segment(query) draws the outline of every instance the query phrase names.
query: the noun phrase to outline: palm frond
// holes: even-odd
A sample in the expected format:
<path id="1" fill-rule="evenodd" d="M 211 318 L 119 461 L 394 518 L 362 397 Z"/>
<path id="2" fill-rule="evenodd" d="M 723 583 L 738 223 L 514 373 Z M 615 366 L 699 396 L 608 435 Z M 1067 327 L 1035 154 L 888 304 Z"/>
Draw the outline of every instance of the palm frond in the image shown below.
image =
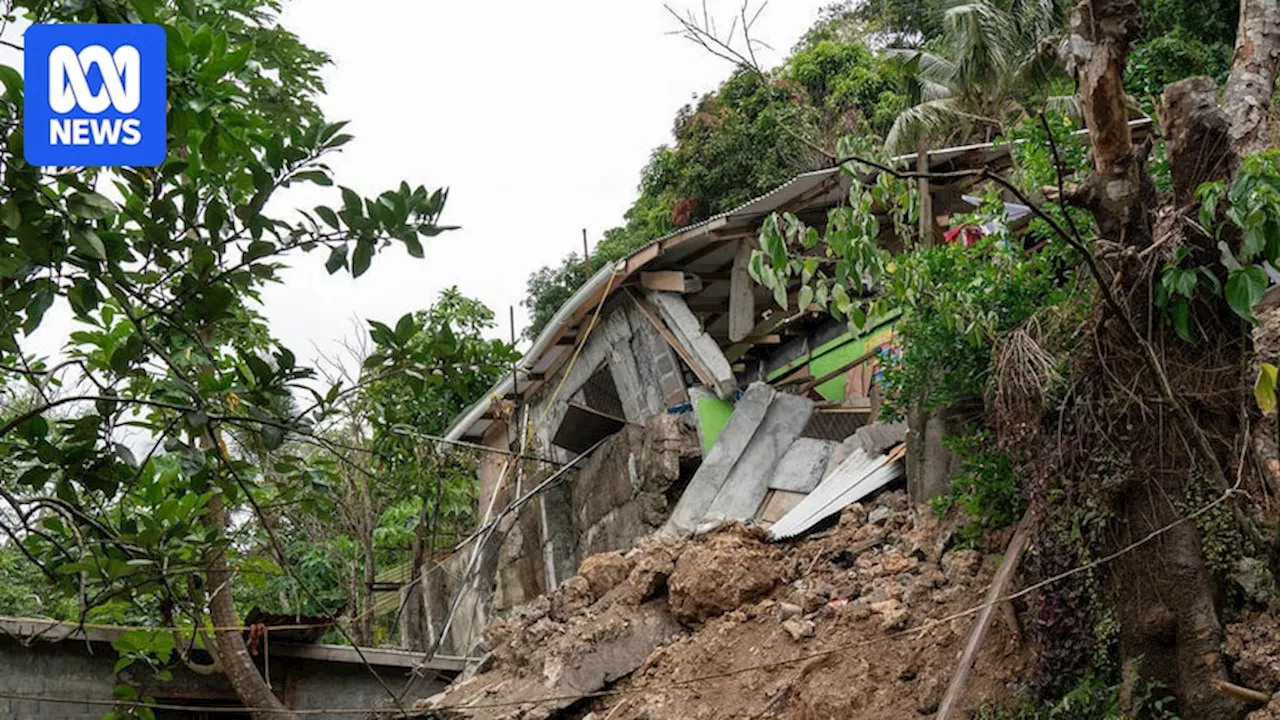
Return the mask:
<path id="1" fill-rule="evenodd" d="M 935 141 L 946 138 L 958 130 L 970 124 L 974 116 L 961 110 L 955 98 L 944 98 L 919 103 L 902 112 L 894 121 L 885 138 L 885 150 L 890 154 L 898 154 L 915 150 L 922 140 Z"/>

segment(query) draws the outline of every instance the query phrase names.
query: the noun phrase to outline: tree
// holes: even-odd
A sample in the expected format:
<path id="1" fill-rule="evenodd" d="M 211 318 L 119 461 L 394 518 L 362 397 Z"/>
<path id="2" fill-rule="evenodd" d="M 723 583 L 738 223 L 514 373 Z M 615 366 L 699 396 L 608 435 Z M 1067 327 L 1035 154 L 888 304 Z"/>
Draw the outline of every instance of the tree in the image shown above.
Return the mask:
<path id="1" fill-rule="evenodd" d="M 1275 430 L 1266 420 L 1250 435 L 1252 398 L 1239 380 L 1252 364 L 1280 356 L 1280 347 L 1259 332 L 1251 352 L 1241 331 L 1259 321 L 1257 306 L 1268 285 L 1266 265 L 1280 259 L 1280 173 L 1275 149 L 1268 149 L 1268 108 L 1280 68 L 1280 30 L 1271 4 L 1242 3 L 1235 56 L 1220 106 L 1215 81 L 1197 76 L 1163 87 L 1160 117 L 1173 190 L 1158 196 L 1148 168 L 1151 142 L 1134 142 L 1125 85 L 1129 56 L 1143 26 L 1136 2 L 1097 0 L 1076 5 L 1069 25 L 1082 112 L 1091 143 L 1088 168 L 1064 162 L 1066 139 L 1046 116 L 1038 118 L 1046 133 L 1031 139 L 1049 159 L 1054 178 L 1025 186 L 983 167 L 971 173 L 988 185 L 997 209 L 1007 197 L 1029 206 L 1051 242 L 1073 251 L 1076 261 L 1030 278 L 1077 289 L 1036 308 L 999 289 L 1002 278 L 1018 278 L 1027 266 L 1016 249 L 984 258 L 993 248 L 980 246 L 971 253 L 1001 267 L 995 280 L 957 287 L 946 281 L 957 263 L 974 261 L 960 248 L 925 248 L 894 258 L 875 244 L 880 224 L 873 209 L 896 201 L 854 179 L 849 205 L 833 211 L 821 232 L 786 214 L 767 219 L 750 269 L 786 303 L 788 282 L 801 281 L 801 305 L 813 299 L 860 328 L 880 303 L 898 301 L 909 312 L 941 300 L 957 320 L 949 323 L 902 321 L 904 354 L 932 346 L 948 380 L 986 397 L 1000 451 L 1012 458 L 1040 530 L 1032 572 L 1044 579 L 1071 572 L 1070 586 L 1048 584 L 1033 610 L 1037 612 L 1044 692 L 1061 693 L 1102 666 L 1115 677 L 1123 703 L 1148 682 L 1176 691 L 1181 717 L 1206 718 L 1238 714 L 1232 702 L 1212 687 L 1227 676 L 1221 659 L 1222 615 L 1242 607 L 1238 577 L 1245 569 L 1274 578 L 1280 529 L 1268 536 L 1257 526 L 1262 514 L 1238 489 L 1253 472 L 1240 447 L 1266 447 Z M 894 168 L 845 142 L 838 153 L 853 179 L 872 169 L 892 185 L 920 174 Z M 974 352 L 935 352 L 950 338 L 976 335 L 978 362 L 954 367 Z M 933 376 L 902 374 L 896 392 L 932 392 Z M 1056 186 L 1057 208 L 1034 201 L 1045 185 Z M 1265 468 L 1277 462 L 1274 442 L 1259 458 Z"/>
<path id="2" fill-rule="evenodd" d="M 389 510 L 407 499 L 415 501 L 416 516 L 405 532 L 412 532 L 409 561 L 407 607 L 421 606 L 421 574 L 424 563 L 433 553 L 473 527 L 477 518 L 474 493 L 478 459 L 475 453 L 424 441 L 444 432 L 452 420 L 473 403 L 482 399 L 496 381 L 510 371 L 519 356 L 513 345 L 483 336 L 496 327 L 493 312 L 481 302 L 463 295 L 455 287 L 444 290 L 430 309 L 401 317 L 394 327 L 372 321 L 370 334 L 375 350 L 365 359 L 361 411 L 368 424 L 368 449 L 376 461 L 380 487 L 370 487 L 365 491 Z M 419 612 L 409 611 L 407 635 L 415 649 L 427 649 L 426 630 L 418 625 Z M 372 582 L 372 541 L 374 530 L 372 523 L 364 537 L 366 552 L 366 578 Z"/>
<path id="3" fill-rule="evenodd" d="M 338 453 L 332 443 L 310 431 L 316 417 L 351 388 L 315 389 L 312 372 L 272 338 L 253 310 L 261 287 L 278 279 L 284 260 L 300 252 L 326 251 L 325 269 L 363 275 L 376 253 L 395 243 L 421 258 L 423 241 L 449 228 L 438 224 L 447 193 L 405 184 L 371 199 L 340 187 L 340 203 L 282 217 L 267 210 L 277 191 L 295 184 L 333 185 L 333 174 L 323 160 L 351 141 L 340 123 L 326 122 L 314 101 L 323 88 L 318 71 L 329 60 L 278 26 L 274 0 L 193 1 L 168 5 L 145 0 L 103 0 L 91 3 L 16 2 L 17 9 L 36 22 L 152 22 L 165 27 L 169 52 L 169 156 L 159 168 L 36 168 L 22 160 L 21 78 L 14 68 L 0 65 L 0 165 L 6 194 L 0 208 L 0 364 L 9 382 L 27 385 L 39 398 L 31 408 L 10 411 L 0 428 L 0 496 L 9 507 L 4 529 L 52 582 L 83 597 L 82 619 L 100 612 L 143 613 L 186 629 L 179 655 L 202 643 L 248 708 L 262 708 L 261 718 L 288 716 L 258 674 L 241 634 L 233 594 L 237 563 L 244 560 L 228 521 L 240 508 L 255 516 L 277 558 L 289 559 L 262 512 L 261 499 L 280 497 L 231 430 L 254 435 L 268 451 L 290 440 Z M 66 360 L 51 364 L 28 355 L 26 341 L 55 301 L 64 301 L 87 330 L 75 334 Z M 273 467 L 275 475 L 303 486 L 312 472 L 308 458 L 299 457 Z M 310 394 L 314 401 L 292 411 L 287 399 Z M 145 454 L 130 447 L 141 436 Z"/>
<path id="4" fill-rule="evenodd" d="M 969 141 L 989 141 L 1001 132 L 1008 121 L 1016 121 L 1027 115 L 1025 103 L 1031 101 L 1055 105 L 1060 109 L 1072 108 L 1068 98 L 1048 97 L 1040 89 L 1063 74 L 1054 66 L 1062 34 L 1063 14 L 1059 3 L 1053 0 L 1020 0 L 1004 5 L 994 0 L 977 0 L 949 5 L 940 13 L 942 33 L 921 49 L 902 49 L 889 51 L 903 62 L 913 104 L 895 119 L 884 141 L 889 152 L 907 152 L 926 144 L 954 145 Z"/>

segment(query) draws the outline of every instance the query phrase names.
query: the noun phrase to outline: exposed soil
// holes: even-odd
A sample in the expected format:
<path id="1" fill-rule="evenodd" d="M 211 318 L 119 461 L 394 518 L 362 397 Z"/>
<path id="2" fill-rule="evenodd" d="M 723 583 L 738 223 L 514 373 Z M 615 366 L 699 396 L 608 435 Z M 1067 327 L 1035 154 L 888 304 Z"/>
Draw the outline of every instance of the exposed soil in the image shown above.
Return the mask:
<path id="1" fill-rule="evenodd" d="M 701 720 L 775 718 L 803 720 L 920 718 L 936 711 L 974 618 L 967 616 L 918 630 L 922 624 L 980 605 L 1010 531 L 989 533 L 981 549 L 950 549 L 956 524 L 907 507 L 904 493 L 892 491 L 869 504 L 846 507 L 837 525 L 795 542 L 775 545 L 762 530 L 734 524 L 690 539 L 653 538 L 626 555 L 606 554 L 586 559 L 578 575 L 548 597 L 529 603 L 485 631 L 492 657 L 475 675 L 417 706 L 425 716 L 441 718 L 590 718 L 594 720 Z M 1034 651 L 1020 636 L 1016 610 L 1009 605 L 992 627 L 969 683 L 960 718 L 968 716 L 983 704 L 1014 707 L 1034 664 Z"/>

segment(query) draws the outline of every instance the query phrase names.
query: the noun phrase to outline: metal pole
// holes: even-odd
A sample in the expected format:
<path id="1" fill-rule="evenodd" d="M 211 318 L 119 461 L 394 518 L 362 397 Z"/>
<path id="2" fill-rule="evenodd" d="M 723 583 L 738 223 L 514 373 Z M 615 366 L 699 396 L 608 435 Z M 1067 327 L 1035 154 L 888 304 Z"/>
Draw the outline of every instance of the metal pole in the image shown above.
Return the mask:
<path id="1" fill-rule="evenodd" d="M 587 229 L 583 227 L 582 231 L 584 258 L 585 277 L 588 278 L 591 276 L 591 266 L 588 246 Z"/>

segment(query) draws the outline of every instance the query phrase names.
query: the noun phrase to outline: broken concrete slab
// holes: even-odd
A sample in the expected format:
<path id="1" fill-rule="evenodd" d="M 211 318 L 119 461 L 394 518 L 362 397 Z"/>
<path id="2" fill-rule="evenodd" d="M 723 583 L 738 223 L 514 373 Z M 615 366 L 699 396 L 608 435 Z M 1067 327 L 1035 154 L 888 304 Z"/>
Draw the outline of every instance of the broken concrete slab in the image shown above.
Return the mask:
<path id="1" fill-rule="evenodd" d="M 833 441 L 802 437 L 795 440 L 782 457 L 769 484 L 769 488 L 799 493 L 807 493 L 812 491 L 822 479 L 829 458 L 839 444 Z"/>
<path id="2" fill-rule="evenodd" d="M 878 455 L 905 441 L 908 428 L 906 422 L 877 422 L 862 426 L 854 433 L 860 446 L 869 455 Z"/>
<path id="3" fill-rule="evenodd" d="M 754 431 L 752 438 L 716 495 L 707 511 L 708 517 L 741 520 L 752 518 L 760 507 L 779 462 L 804 428 L 813 412 L 813 403 L 806 398 L 777 392 L 770 403 L 764 418 Z"/>
<path id="4" fill-rule="evenodd" d="M 656 307 L 662 319 L 686 352 L 708 372 L 713 383 L 712 390 L 722 399 L 730 399 L 738 387 L 729 362 L 715 340 L 705 332 L 700 322 L 690 309 L 682 295 L 675 293 L 650 291 L 646 294 L 649 302 Z"/>
<path id="5" fill-rule="evenodd" d="M 443 692 L 414 703 L 414 717 L 442 720 L 546 720 L 587 695 L 631 673 L 645 661 L 654 650 L 684 632 L 663 598 L 637 606 L 615 603 L 596 616 L 576 615 L 569 623 L 562 625 L 544 617 L 523 630 L 523 642 L 530 642 L 532 636 L 547 634 L 529 656 L 519 658 L 520 664 L 500 663 L 495 669 L 477 674 L 451 686 Z"/>
<path id="6" fill-rule="evenodd" d="M 666 526 L 678 531 L 690 532 L 702 522 L 716 496 L 754 435 L 756 429 L 763 420 L 776 391 L 766 384 L 757 383 L 750 386 L 736 404 L 731 416 L 681 496 Z"/>

